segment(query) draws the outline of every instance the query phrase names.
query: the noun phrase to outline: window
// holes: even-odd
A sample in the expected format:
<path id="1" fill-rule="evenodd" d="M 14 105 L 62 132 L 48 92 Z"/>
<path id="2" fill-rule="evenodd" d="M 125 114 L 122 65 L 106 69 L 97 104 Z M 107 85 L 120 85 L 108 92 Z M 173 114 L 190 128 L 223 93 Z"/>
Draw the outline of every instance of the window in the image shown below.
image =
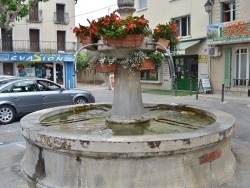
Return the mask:
<path id="1" fill-rule="evenodd" d="M 38 6 L 38 2 L 37 2 L 32 6 L 32 10 L 29 15 L 29 21 L 31 22 L 35 22 L 39 21 L 39 15 Z"/>
<path id="2" fill-rule="evenodd" d="M 68 13 L 65 12 L 65 5 L 63 4 L 56 4 L 56 12 L 54 12 L 54 23 L 59 24 L 68 24 L 69 22 L 69 18 Z"/>
<path id="3" fill-rule="evenodd" d="M 186 37 L 191 35 L 190 32 L 190 16 L 186 16 L 188 17 L 184 17 L 173 19 L 178 26 L 178 33 L 180 37 Z"/>
<path id="4" fill-rule="evenodd" d="M 142 9 L 147 8 L 147 0 L 139 0 L 139 4 L 138 2 L 139 6 L 139 9 Z"/>
<path id="5" fill-rule="evenodd" d="M 24 82 L 19 82 L 14 84 L 12 90 L 12 92 L 32 92 L 36 91 L 36 87 L 33 81 L 22 81 Z"/>
<path id="6" fill-rule="evenodd" d="M 0 93 L 10 93 L 12 90 L 11 91 L 12 85 L 10 85 L 6 87 L 1 90 Z M 0 84 L 1 86 L 1 82 Z M 3 82 L 3 84 L 4 84 L 4 83 Z"/>
<path id="7" fill-rule="evenodd" d="M 30 51 L 37 52 L 41 51 L 40 50 L 39 44 L 40 38 L 40 31 L 37 29 L 31 29 L 29 30 L 30 44 Z"/>
<path id="8" fill-rule="evenodd" d="M 66 32 L 64 31 L 57 31 L 57 51 L 65 51 L 66 50 L 65 45 Z"/>
<path id="9" fill-rule="evenodd" d="M 158 81 L 158 72 L 154 70 L 155 71 L 141 71 L 141 80 L 156 81 Z"/>
<path id="10" fill-rule="evenodd" d="M 13 51 L 12 38 L 12 32 L 10 31 L 6 31 L 5 29 L 1 29 L 2 46 L 2 51 Z"/>
<path id="11" fill-rule="evenodd" d="M 229 2 L 225 3 L 221 3 L 221 21 L 223 22 L 227 22 L 234 21 L 235 19 L 235 2 Z"/>
<path id="12" fill-rule="evenodd" d="M 52 91 L 61 90 L 61 87 L 51 82 L 43 80 L 39 80 L 37 83 L 38 85 L 39 91 Z"/>
<path id="13" fill-rule="evenodd" d="M 236 73 L 235 71 L 236 79 L 236 85 L 249 85 L 250 73 L 250 64 L 249 60 L 248 49 L 246 48 L 241 48 L 243 49 L 238 49 L 236 52 L 236 68 L 235 66 Z"/>

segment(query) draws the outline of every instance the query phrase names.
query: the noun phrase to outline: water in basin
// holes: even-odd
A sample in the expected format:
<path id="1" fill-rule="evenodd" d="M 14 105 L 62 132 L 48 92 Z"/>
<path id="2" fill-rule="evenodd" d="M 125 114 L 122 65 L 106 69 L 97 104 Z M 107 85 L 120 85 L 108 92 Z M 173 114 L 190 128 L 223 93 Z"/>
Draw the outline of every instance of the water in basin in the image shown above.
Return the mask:
<path id="1" fill-rule="evenodd" d="M 162 105 L 151 107 L 145 107 L 146 111 L 150 117 L 150 121 L 142 123 L 132 124 L 118 124 L 110 123 L 105 121 L 105 116 L 107 112 L 111 109 L 111 106 L 103 105 L 97 105 L 90 108 L 77 107 L 70 110 L 44 119 L 41 123 L 43 126 L 47 126 L 52 129 L 74 133 L 89 135 L 121 136 L 126 135 L 126 136 L 141 135 L 168 134 L 186 132 L 192 131 L 204 128 L 214 122 L 214 119 L 207 115 L 202 112 L 193 111 L 189 108 L 177 107 L 171 107 Z"/>

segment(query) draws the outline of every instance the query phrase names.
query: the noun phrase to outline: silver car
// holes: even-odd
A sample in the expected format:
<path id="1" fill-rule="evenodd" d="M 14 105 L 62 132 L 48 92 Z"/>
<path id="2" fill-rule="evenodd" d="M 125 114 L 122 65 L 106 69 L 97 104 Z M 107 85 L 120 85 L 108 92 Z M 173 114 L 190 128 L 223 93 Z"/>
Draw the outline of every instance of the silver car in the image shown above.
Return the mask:
<path id="1" fill-rule="evenodd" d="M 4 83 L 0 84 L 0 124 L 7 124 L 12 122 L 16 117 L 20 117 L 24 115 L 38 110 L 59 106 L 75 104 L 94 103 L 95 99 L 91 92 L 86 90 L 76 89 L 68 89 L 61 86 L 51 81 L 46 79 L 36 78 L 21 78 L 19 79 L 11 79 L 8 81 L 5 80 Z"/>

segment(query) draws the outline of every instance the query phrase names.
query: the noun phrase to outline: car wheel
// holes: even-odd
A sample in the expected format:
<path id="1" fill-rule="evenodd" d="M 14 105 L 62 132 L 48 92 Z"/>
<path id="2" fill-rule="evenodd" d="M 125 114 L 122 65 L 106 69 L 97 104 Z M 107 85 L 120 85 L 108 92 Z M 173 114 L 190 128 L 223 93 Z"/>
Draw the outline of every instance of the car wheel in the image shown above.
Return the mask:
<path id="1" fill-rule="evenodd" d="M 13 121 L 14 121 L 16 114 L 16 113 L 13 107 L 6 105 L 2 105 L 4 106 L 0 106 L 0 124 L 8 124 L 12 122 Z"/>
<path id="2" fill-rule="evenodd" d="M 75 99 L 74 104 L 83 104 L 87 103 L 87 100 L 83 97 L 79 97 Z"/>

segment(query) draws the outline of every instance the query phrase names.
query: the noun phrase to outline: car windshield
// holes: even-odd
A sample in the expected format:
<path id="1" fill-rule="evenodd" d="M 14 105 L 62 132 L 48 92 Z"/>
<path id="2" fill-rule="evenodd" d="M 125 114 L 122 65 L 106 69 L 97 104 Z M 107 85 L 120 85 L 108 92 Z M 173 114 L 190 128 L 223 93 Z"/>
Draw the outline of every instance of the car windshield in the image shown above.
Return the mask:
<path id="1" fill-rule="evenodd" d="M 0 86 L 14 80 L 18 79 L 18 77 L 14 78 L 16 77 L 13 77 L 9 78 L 0 78 Z"/>

